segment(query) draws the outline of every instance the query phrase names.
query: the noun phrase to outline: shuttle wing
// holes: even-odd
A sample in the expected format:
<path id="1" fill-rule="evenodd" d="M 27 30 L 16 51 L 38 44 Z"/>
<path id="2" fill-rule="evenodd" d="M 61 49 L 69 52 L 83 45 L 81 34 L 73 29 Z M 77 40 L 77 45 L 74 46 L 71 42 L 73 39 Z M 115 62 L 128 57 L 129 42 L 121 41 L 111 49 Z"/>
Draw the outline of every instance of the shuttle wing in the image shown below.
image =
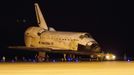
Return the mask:
<path id="1" fill-rule="evenodd" d="M 38 48 L 33 47 L 19 46 L 11 46 L 9 47 L 8 48 L 16 50 L 24 50 L 33 51 L 42 52 L 55 53 L 59 53 L 72 54 L 86 55 L 94 54 L 92 53 L 94 52 L 90 52 L 89 50 L 89 52 L 85 51 L 87 52 L 81 51 L 67 50 L 61 49 L 63 50 L 59 49 L 45 48 L 40 48 L 36 47 Z"/>

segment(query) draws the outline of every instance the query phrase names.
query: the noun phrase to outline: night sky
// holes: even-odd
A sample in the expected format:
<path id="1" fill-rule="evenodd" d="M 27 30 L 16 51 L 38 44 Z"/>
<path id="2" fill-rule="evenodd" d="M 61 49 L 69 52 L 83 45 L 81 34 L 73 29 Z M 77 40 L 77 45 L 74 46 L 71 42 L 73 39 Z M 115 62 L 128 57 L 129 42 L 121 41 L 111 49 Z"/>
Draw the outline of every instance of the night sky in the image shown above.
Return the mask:
<path id="1" fill-rule="evenodd" d="M 7 47 L 11 45 L 24 45 L 24 32 L 28 27 L 33 26 L 37 26 L 35 13 L 34 6 L 34 2 L 38 2 L 41 9 L 47 22 L 48 26 L 53 27 L 57 30 L 62 31 L 74 31 L 85 32 L 89 32 L 100 45 L 105 52 L 110 52 L 114 53 L 118 55 L 123 55 L 125 51 L 129 56 L 134 56 L 133 35 L 133 23 L 132 10 L 133 10 L 131 2 L 121 1 L 114 1 L 110 0 L 106 1 L 98 0 L 99 1 L 93 0 L 89 1 L 79 0 L 32 0 L 11 0 L 9 1 L 5 0 L 1 0 L 0 9 L 0 34 L 1 32 L 0 39 L 0 54 L 4 55 L 5 54 L 7 53 Z"/>

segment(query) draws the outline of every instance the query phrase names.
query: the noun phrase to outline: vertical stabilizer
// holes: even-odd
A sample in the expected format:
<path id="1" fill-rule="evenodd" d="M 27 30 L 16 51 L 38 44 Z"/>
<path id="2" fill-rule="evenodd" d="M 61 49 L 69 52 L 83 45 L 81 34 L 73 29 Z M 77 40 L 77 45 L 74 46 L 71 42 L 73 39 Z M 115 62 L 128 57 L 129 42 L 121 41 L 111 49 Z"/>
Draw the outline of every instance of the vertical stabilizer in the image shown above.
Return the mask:
<path id="1" fill-rule="evenodd" d="M 39 27 L 44 28 L 46 30 L 48 30 L 48 28 L 44 18 L 42 13 L 40 9 L 38 4 L 37 3 L 33 4 L 35 5 L 35 9 L 37 20 L 37 24 L 38 22 Z"/>

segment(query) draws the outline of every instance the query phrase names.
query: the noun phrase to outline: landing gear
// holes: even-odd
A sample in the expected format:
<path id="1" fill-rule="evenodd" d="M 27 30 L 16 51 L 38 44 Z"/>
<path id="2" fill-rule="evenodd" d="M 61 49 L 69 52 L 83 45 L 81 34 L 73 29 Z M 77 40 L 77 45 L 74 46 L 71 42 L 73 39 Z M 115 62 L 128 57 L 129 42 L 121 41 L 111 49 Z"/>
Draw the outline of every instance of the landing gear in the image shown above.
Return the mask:
<path id="1" fill-rule="evenodd" d="M 46 61 L 47 56 L 45 52 L 38 52 L 37 57 L 37 61 L 40 62 Z"/>
<path id="2" fill-rule="evenodd" d="M 70 61 L 68 62 L 72 61 L 75 61 L 76 59 L 76 55 L 72 54 L 63 54 L 53 53 L 39 52 L 38 53 L 36 57 L 37 61 L 40 62 L 65 62 Z M 77 59 L 77 61 L 78 61 L 78 60 Z"/>
<path id="3" fill-rule="evenodd" d="M 68 54 L 56 53 L 50 53 L 42 52 L 38 52 L 37 59 L 38 62 L 72 62 L 85 61 L 103 61 L 104 59 L 104 54 L 98 53 L 99 54 L 85 55 L 72 54 Z"/>

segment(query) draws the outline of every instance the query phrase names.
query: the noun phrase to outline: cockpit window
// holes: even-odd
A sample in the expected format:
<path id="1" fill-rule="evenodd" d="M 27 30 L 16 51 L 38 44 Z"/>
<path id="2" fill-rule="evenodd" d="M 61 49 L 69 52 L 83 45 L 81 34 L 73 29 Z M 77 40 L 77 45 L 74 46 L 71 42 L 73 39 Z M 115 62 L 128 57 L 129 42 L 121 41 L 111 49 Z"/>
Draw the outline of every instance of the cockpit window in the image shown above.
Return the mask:
<path id="1" fill-rule="evenodd" d="M 80 37 L 78 38 L 83 39 L 84 37 L 84 35 L 80 35 Z"/>
<path id="2" fill-rule="evenodd" d="M 87 38 L 91 37 L 91 35 L 87 33 L 83 35 L 80 35 L 79 39 L 80 37 L 80 39 Z"/>
<path id="3" fill-rule="evenodd" d="M 88 38 L 92 36 L 89 34 L 86 34 L 83 36 Z"/>

